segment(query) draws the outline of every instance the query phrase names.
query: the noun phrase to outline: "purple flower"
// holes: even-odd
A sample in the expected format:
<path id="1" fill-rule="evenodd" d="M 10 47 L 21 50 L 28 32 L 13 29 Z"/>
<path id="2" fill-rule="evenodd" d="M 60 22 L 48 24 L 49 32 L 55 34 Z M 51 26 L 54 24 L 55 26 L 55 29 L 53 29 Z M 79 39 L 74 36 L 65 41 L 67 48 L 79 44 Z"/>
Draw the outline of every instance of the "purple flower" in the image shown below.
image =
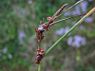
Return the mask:
<path id="1" fill-rule="evenodd" d="M 68 31 L 69 29 L 69 27 L 64 27 L 66 28 L 62 28 L 56 31 L 55 34 L 58 35 L 62 35 Z"/>
<path id="2" fill-rule="evenodd" d="M 72 15 L 80 15 L 81 14 L 80 9 L 80 7 L 78 6 L 76 6 L 74 11 L 72 11 Z"/>
<path id="3" fill-rule="evenodd" d="M 25 37 L 25 33 L 22 31 L 20 31 L 19 34 L 19 38 L 21 38 Z"/>
<path id="4" fill-rule="evenodd" d="M 19 40 L 22 44 L 24 37 L 25 39 L 25 33 L 23 31 L 19 31 L 18 36 L 19 36 Z"/>
<path id="5" fill-rule="evenodd" d="M 67 41 L 67 44 L 70 46 L 79 48 L 81 46 L 86 44 L 86 39 L 85 38 L 78 35 L 77 35 L 73 37 L 69 37 Z"/>
<path id="6" fill-rule="evenodd" d="M 68 45 L 72 46 L 73 38 L 71 37 L 69 37 L 67 42 L 68 44 Z"/>
<path id="7" fill-rule="evenodd" d="M 91 17 L 89 17 L 85 19 L 85 22 L 90 23 L 92 23 L 94 19 Z"/>
<path id="8" fill-rule="evenodd" d="M 81 4 L 81 6 L 83 13 L 86 13 L 88 4 L 87 1 L 83 1 Z"/>
<path id="9" fill-rule="evenodd" d="M 69 11 L 67 12 L 66 13 L 65 11 L 64 16 L 69 16 L 73 14 Z"/>

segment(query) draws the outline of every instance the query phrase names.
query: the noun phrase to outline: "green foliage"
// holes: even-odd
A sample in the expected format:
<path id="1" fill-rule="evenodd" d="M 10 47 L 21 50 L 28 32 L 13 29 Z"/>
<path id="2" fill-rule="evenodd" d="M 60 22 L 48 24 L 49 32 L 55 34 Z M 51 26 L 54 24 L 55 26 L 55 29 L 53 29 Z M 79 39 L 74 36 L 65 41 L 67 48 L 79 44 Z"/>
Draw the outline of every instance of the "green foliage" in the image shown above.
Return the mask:
<path id="1" fill-rule="evenodd" d="M 34 36 L 34 27 L 31 25 L 35 24 L 39 25 L 40 20 L 42 20 L 46 21 L 46 19 L 48 16 L 52 16 L 60 6 L 64 3 L 68 3 L 69 5 L 69 6 L 74 4 L 75 2 L 75 0 L 36 0 L 32 0 L 32 3 L 28 3 L 29 0 L 0 0 L 0 71 L 36 71 L 36 66 L 34 62 L 35 58 L 35 52 L 37 44 L 36 44 Z M 43 67 L 41 70 L 45 71 L 47 68 L 48 70 L 50 69 L 53 71 L 57 70 L 58 71 L 63 71 L 66 63 L 65 64 L 66 60 L 65 58 L 68 57 L 69 59 L 67 60 L 71 61 L 70 56 L 67 54 L 73 54 L 73 52 L 77 52 L 77 50 L 75 49 L 70 52 L 71 48 L 68 47 L 71 47 L 67 45 L 67 40 L 69 36 L 73 36 L 77 34 L 84 36 L 87 38 L 87 45 L 83 46 L 82 45 L 79 49 L 78 47 L 78 52 L 81 54 L 78 54 L 79 60 L 78 64 L 76 68 L 76 71 L 95 71 L 94 65 L 95 67 L 95 62 L 93 56 L 91 60 L 86 62 L 87 65 L 85 65 L 85 61 L 81 63 L 82 62 L 84 57 L 89 55 L 95 50 L 94 45 L 95 47 L 95 23 L 94 25 L 95 20 L 91 23 L 83 22 L 82 26 L 86 27 L 80 31 L 80 28 L 75 30 L 67 37 L 56 46 L 59 48 L 54 49 L 51 55 L 46 57 L 45 61 L 44 63 L 44 59 L 42 63 Z M 74 23 L 72 22 L 75 22 L 80 19 L 80 16 L 69 16 L 72 17 L 71 19 L 57 24 L 52 27 L 48 33 L 47 33 L 45 38 L 46 38 L 42 44 L 41 43 L 42 47 L 47 47 L 49 48 L 60 36 L 54 34 L 57 29 L 62 28 L 67 26 L 71 27 Z M 19 36 L 19 32 L 24 32 L 25 36 L 23 40 L 22 40 L 23 42 L 20 41 Z M 89 5 L 88 6 L 88 10 L 92 8 L 93 6 L 94 2 Z M 63 15 L 61 16 L 64 16 L 60 18 L 62 18 L 65 16 Z M 76 59 L 76 57 L 78 56 L 74 55 Z M 94 17 L 94 15 L 91 16 Z"/>

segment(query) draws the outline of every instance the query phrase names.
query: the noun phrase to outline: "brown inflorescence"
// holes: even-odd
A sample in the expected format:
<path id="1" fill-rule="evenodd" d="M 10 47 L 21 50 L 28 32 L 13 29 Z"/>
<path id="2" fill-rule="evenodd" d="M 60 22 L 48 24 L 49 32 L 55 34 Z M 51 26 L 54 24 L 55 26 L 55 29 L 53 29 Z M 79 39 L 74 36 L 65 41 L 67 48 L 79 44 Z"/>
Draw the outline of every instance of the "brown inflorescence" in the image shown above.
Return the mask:
<path id="1" fill-rule="evenodd" d="M 44 53 L 44 49 L 42 48 L 38 48 L 37 50 L 36 61 L 35 60 L 36 64 L 40 64 L 40 63 L 43 58 L 45 54 Z"/>
<path id="2" fill-rule="evenodd" d="M 36 64 L 40 64 L 40 63 L 43 58 L 45 54 L 44 49 L 43 48 L 39 48 L 42 40 L 43 40 L 44 36 L 44 32 L 50 30 L 48 29 L 52 26 L 50 25 L 54 25 L 52 24 L 59 15 L 60 17 L 60 15 L 65 7 L 66 7 L 66 4 L 65 4 L 61 6 L 60 9 L 57 10 L 56 13 L 53 14 L 55 15 L 47 17 L 47 21 L 49 22 L 46 22 L 46 23 L 42 21 L 41 23 L 40 21 L 40 25 L 36 28 L 35 29 L 36 33 L 36 37 L 38 45 L 37 50 L 36 60 Z"/>

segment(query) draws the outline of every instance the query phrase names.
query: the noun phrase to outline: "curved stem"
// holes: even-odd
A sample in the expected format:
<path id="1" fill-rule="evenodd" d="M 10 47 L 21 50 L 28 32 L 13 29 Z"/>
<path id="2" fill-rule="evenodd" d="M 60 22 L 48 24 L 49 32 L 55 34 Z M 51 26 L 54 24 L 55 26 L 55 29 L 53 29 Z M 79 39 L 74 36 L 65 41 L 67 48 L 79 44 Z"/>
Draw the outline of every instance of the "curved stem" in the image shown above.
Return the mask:
<path id="1" fill-rule="evenodd" d="M 80 0 L 73 5 L 63 11 L 64 12 L 66 12 L 72 9 L 77 5 L 83 1 L 85 0 Z M 63 14 L 60 14 L 60 15 L 55 18 L 62 16 L 61 15 Z"/>
<path id="2" fill-rule="evenodd" d="M 85 0 L 80 0 L 73 5 L 68 8 L 63 12 L 65 12 L 71 9 L 83 1 Z"/>
<path id="3" fill-rule="evenodd" d="M 85 15 L 73 26 L 72 25 L 71 29 L 67 32 L 54 43 L 46 52 L 46 56 L 49 52 L 50 54 L 50 51 L 54 48 L 55 48 L 56 45 L 63 39 L 72 31 L 80 24 L 82 23 L 84 19 L 90 15 L 95 12 L 95 7 L 93 8 Z"/>
<path id="4" fill-rule="evenodd" d="M 51 26 L 60 22 L 65 21 L 71 18 L 72 17 L 68 17 L 68 18 L 63 19 L 56 21 L 55 21 L 49 25 Z"/>

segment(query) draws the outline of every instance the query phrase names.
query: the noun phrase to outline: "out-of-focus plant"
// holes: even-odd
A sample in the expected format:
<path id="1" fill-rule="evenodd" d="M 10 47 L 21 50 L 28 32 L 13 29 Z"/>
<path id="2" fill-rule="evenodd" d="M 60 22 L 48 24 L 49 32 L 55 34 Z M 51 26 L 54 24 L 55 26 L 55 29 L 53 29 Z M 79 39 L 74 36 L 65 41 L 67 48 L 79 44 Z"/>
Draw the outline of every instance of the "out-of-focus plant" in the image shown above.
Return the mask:
<path id="1" fill-rule="evenodd" d="M 20 24 L 18 16 L 15 14 L 14 9 L 14 5 L 16 5 L 16 4 L 21 7 L 24 7 L 25 5 L 25 1 L 21 0 L 23 1 L 7 0 L 9 1 L 4 0 L 2 1 L 0 1 L 0 71 L 1 71 L 5 70 L 3 71 L 13 70 L 17 68 L 19 68 L 19 66 L 22 66 L 24 68 L 25 65 L 26 69 L 28 69 L 28 65 L 29 65 L 28 61 L 24 59 L 23 58 L 21 55 L 21 53 L 23 53 L 25 49 L 20 43 L 20 42 L 24 41 L 25 35 L 24 37 L 25 32 L 24 31 L 20 32 Z"/>

